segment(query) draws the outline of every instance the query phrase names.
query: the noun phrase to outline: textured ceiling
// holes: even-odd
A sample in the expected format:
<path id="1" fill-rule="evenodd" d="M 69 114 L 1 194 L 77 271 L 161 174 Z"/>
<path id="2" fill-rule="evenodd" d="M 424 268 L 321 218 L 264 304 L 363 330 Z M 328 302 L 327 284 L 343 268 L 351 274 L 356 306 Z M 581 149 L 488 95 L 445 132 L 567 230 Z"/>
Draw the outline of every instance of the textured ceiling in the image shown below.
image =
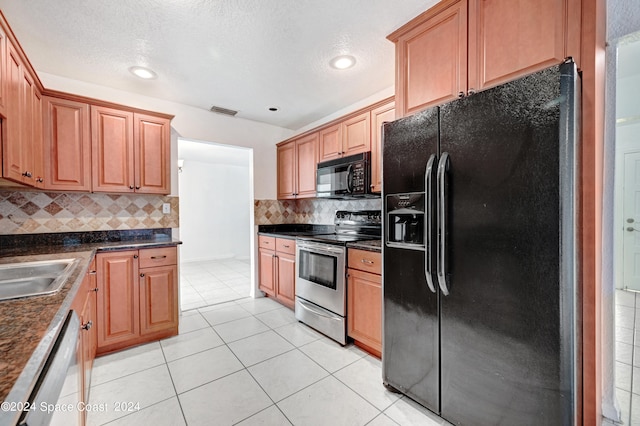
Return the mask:
<path id="1" fill-rule="evenodd" d="M 269 123 L 294 130 L 392 86 L 394 82 L 394 48 L 387 35 L 434 4 L 437 0 L 49 0 L 0 0 L 0 7 L 36 70 L 73 79 L 84 81 L 207 109 L 214 105 L 239 111 L 237 117 Z M 339 53 L 356 56 L 357 62 L 353 68 L 341 71 L 329 68 L 328 61 Z M 135 65 L 147 66 L 159 74 L 156 80 L 143 81 L 131 75 L 127 69 Z M 279 112 L 269 112 L 268 107 L 279 107 Z"/>

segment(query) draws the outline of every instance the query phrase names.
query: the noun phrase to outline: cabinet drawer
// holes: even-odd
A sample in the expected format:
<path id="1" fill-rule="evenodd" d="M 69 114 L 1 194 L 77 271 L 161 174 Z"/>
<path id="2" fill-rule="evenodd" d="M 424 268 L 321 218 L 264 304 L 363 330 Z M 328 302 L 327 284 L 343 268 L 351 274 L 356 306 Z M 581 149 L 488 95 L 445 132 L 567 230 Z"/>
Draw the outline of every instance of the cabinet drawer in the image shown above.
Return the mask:
<path id="1" fill-rule="evenodd" d="M 275 242 L 276 244 L 276 250 L 277 252 L 286 253 L 288 254 L 295 255 L 296 246 L 295 241 L 296 240 L 277 238 Z"/>
<path id="2" fill-rule="evenodd" d="M 259 236 L 258 239 L 259 247 L 268 249 L 275 250 L 276 244 L 276 239 L 275 237 L 263 236 Z"/>
<path id="3" fill-rule="evenodd" d="M 348 267 L 376 274 L 381 275 L 381 268 L 382 264 L 381 259 L 381 253 L 350 248 L 348 251 Z"/>
<path id="4" fill-rule="evenodd" d="M 174 247 L 163 247 L 165 248 L 147 249 L 143 249 L 139 250 L 139 268 L 144 268 L 177 264 L 177 249 Z"/>

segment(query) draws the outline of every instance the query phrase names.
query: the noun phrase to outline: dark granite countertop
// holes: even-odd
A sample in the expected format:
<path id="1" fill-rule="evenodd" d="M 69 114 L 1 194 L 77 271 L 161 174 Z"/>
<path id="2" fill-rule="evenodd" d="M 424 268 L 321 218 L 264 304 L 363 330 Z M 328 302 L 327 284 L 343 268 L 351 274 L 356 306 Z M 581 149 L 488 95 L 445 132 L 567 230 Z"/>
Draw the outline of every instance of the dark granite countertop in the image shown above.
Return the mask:
<path id="1" fill-rule="evenodd" d="M 119 242 L 112 236 L 109 241 L 99 241 L 95 238 L 79 239 L 77 233 L 69 233 L 72 237 L 62 244 L 55 243 L 61 241 L 54 236 L 43 234 L 42 238 L 43 244 L 34 244 L 37 238 L 33 236 L 25 236 L 21 242 L 19 237 L 0 236 L 0 264 L 72 258 L 81 259 L 60 290 L 55 294 L 0 301 L 0 402 L 21 403 L 27 399 L 41 371 L 85 275 L 91 261 L 98 251 L 105 251 L 181 245 L 180 241 L 171 238 L 169 233 L 159 233 L 127 239 L 130 235 L 122 234 Z M 14 424 L 21 413 L 0 410 L 0 424 Z"/>
<path id="2" fill-rule="evenodd" d="M 347 248 L 353 248 L 370 251 L 381 253 L 382 249 L 382 245 L 381 240 L 368 240 L 364 241 L 360 241 L 347 243 Z"/>

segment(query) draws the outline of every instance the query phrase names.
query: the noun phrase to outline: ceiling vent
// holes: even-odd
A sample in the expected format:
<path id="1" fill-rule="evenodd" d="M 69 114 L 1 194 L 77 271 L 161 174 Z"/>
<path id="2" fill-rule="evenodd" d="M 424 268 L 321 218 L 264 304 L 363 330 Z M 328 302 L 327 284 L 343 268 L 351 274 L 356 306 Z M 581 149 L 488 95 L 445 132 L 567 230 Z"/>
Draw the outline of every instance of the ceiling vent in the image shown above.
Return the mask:
<path id="1" fill-rule="evenodd" d="M 212 106 L 210 109 L 211 112 L 217 113 L 230 116 L 235 116 L 238 112 L 238 111 L 216 106 Z"/>

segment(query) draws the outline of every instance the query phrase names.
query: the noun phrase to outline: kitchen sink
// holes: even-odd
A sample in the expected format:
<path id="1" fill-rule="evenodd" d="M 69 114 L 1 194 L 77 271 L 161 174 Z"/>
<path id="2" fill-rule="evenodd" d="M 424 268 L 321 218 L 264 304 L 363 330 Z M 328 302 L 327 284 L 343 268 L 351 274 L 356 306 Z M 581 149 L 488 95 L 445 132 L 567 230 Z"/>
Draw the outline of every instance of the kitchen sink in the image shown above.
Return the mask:
<path id="1" fill-rule="evenodd" d="M 49 294 L 59 291 L 75 268 L 80 259 L 64 259 L 44 261 L 25 262 L 0 265 L 0 300 L 28 297 Z"/>

